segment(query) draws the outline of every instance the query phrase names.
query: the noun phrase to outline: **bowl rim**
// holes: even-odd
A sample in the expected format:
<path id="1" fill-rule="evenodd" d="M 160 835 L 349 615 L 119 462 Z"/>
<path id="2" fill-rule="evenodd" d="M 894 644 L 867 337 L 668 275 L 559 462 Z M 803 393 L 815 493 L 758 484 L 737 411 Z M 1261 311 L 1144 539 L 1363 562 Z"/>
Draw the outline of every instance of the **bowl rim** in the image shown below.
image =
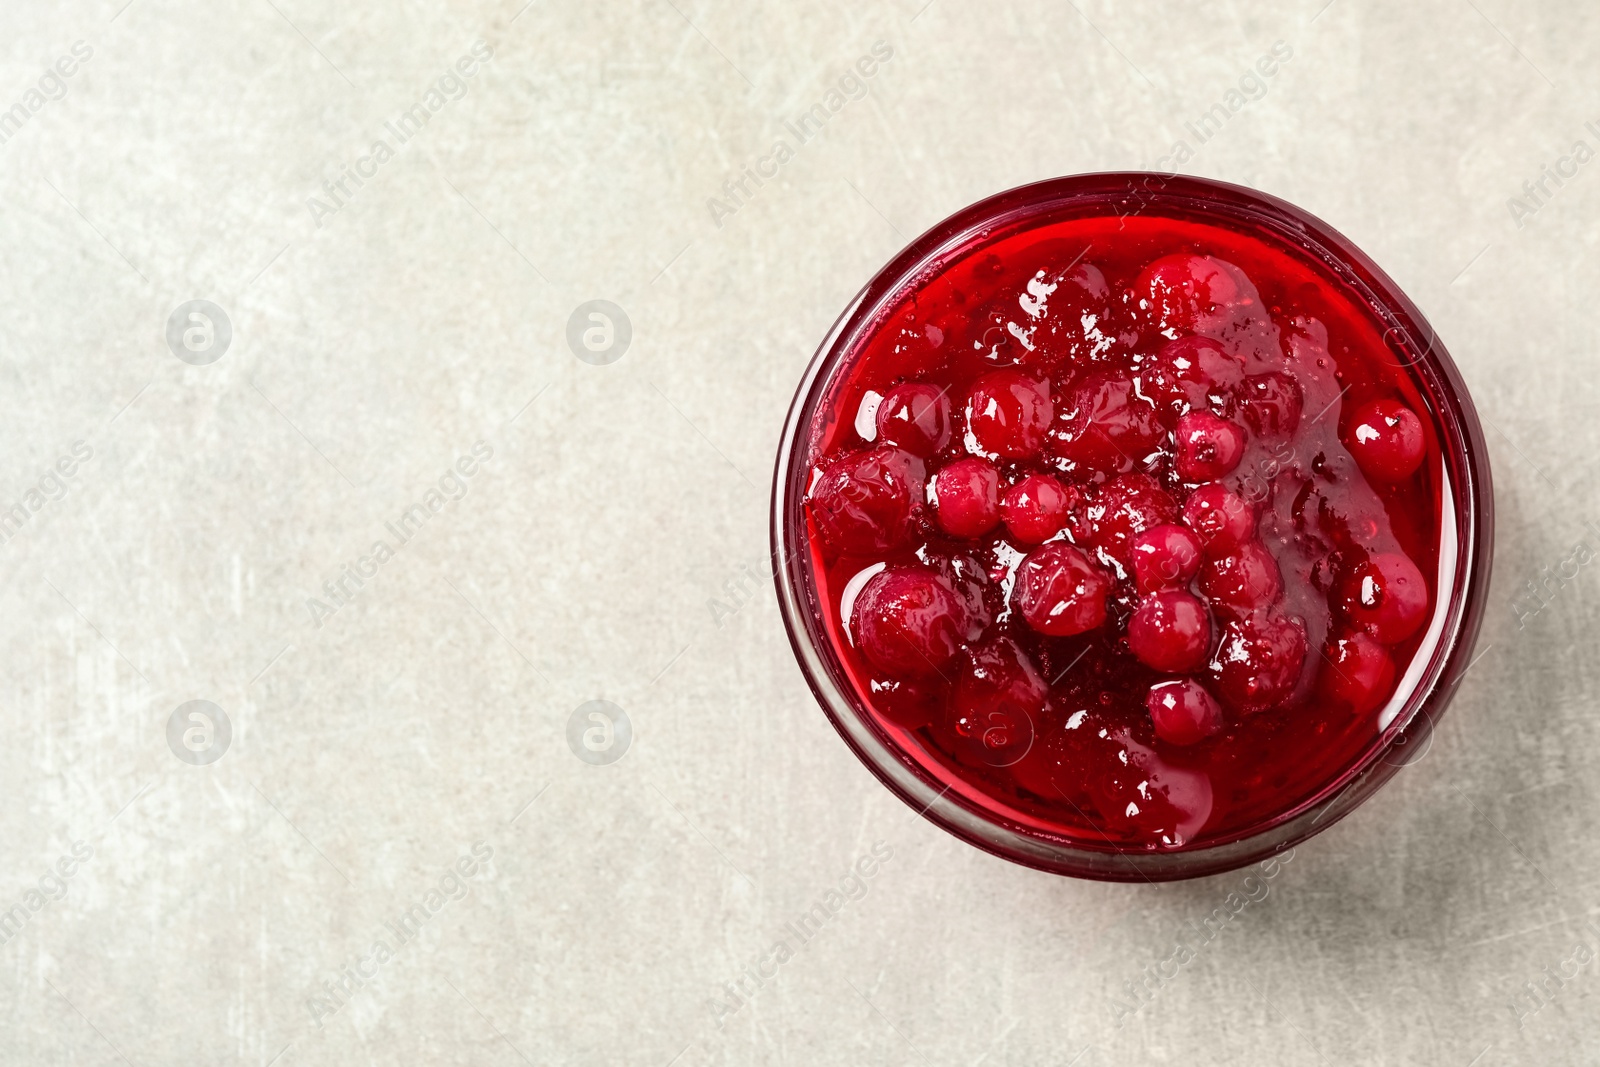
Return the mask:
<path id="1" fill-rule="evenodd" d="M 1107 171 L 1056 177 L 995 193 L 943 219 L 905 246 L 864 285 L 835 321 L 806 368 L 788 412 L 776 459 L 770 517 L 773 575 L 783 621 L 797 661 L 815 698 L 849 748 L 886 787 L 930 822 L 975 846 L 1014 862 L 1054 873 L 1108 881 L 1157 881 L 1204 876 L 1241 867 L 1298 844 L 1343 818 L 1418 755 L 1467 670 L 1482 619 L 1492 561 L 1493 497 L 1487 444 L 1465 383 L 1430 323 L 1394 281 L 1348 238 L 1305 210 L 1262 191 L 1210 179 L 1136 171 Z M 1296 805 L 1236 832 L 1192 846 L 1161 851 L 1090 847 L 1023 830 L 933 781 L 912 756 L 887 739 L 858 705 L 851 683 L 841 677 L 832 643 L 816 632 L 817 613 L 804 593 L 810 570 L 808 545 L 791 550 L 791 520 L 803 531 L 804 481 L 818 402 L 862 334 L 876 326 L 906 288 L 949 265 L 941 256 L 973 253 L 969 243 L 1059 220 L 1068 204 L 1095 214 L 1139 215 L 1163 204 L 1183 205 L 1220 223 L 1248 221 L 1311 256 L 1361 298 L 1380 321 L 1389 321 L 1390 350 L 1427 398 L 1441 445 L 1446 483 L 1454 492 L 1458 553 L 1449 602 L 1435 604 L 1432 620 L 1444 612 L 1444 625 L 1420 678 L 1393 719 L 1360 754 L 1321 789 Z M 1441 503 L 1441 532 L 1449 502 Z"/>

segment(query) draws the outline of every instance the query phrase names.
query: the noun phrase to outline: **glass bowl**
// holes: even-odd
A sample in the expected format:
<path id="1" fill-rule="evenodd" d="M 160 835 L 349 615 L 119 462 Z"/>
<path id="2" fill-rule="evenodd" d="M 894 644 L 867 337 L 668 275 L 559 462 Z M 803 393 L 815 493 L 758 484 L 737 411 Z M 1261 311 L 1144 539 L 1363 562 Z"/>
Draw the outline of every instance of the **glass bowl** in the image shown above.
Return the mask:
<path id="1" fill-rule="evenodd" d="M 1325 223 L 1289 203 L 1256 191 L 1206 179 L 1124 171 L 1057 178 L 1000 193 L 958 212 L 916 239 L 870 280 L 838 319 L 805 372 L 787 419 L 776 463 L 771 522 L 777 596 L 794 653 L 817 700 L 846 743 L 883 784 L 924 817 L 978 848 L 1021 864 L 1064 875 L 1114 881 L 1155 881 L 1202 876 L 1241 867 L 1291 847 L 1346 815 L 1426 748 L 1429 736 L 1470 664 L 1488 585 L 1492 552 L 1493 514 L 1489 461 L 1480 425 L 1460 374 L 1421 312 L 1367 256 Z M 833 398 L 865 343 L 913 289 L 954 262 L 1024 231 L 1064 220 L 1139 216 L 1200 222 L 1250 235 L 1298 258 L 1381 325 L 1393 368 L 1413 385 L 1439 444 L 1442 473 L 1437 590 L 1423 636 L 1366 746 L 1334 778 L 1284 809 L 1226 834 L 1175 847 L 1137 848 L 1050 832 L 977 789 L 943 780 L 873 717 L 827 632 L 803 503 Z"/>

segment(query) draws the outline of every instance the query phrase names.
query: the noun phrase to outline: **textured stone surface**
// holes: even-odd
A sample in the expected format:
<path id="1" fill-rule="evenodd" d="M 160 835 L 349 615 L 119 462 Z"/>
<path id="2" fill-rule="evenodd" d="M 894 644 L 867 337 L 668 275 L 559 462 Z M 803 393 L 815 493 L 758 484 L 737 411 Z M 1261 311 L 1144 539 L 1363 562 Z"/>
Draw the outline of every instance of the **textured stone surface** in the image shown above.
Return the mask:
<path id="1" fill-rule="evenodd" d="M 29 920 L 0 947 L 0 1062 L 23 1064 L 1123 1064 L 1589 1064 L 1599 1043 L 1600 963 L 1577 966 L 1600 879 L 1595 569 L 1585 567 L 1534 613 L 1522 585 L 1600 538 L 1593 326 L 1600 163 L 1590 162 L 1517 219 L 1506 202 L 1581 139 L 1600 151 L 1599 9 L 1571 2 L 1022 3 L 720 4 L 698 1 L 339 4 L 307 0 L 7 2 L 0 45 L 0 105 L 27 115 L 0 147 L 0 505 L 39 503 L 0 549 L 0 904 Z M 1479 660 L 1428 753 L 1354 816 L 1304 846 L 1223 933 L 1173 974 L 1175 940 L 1242 886 L 1242 873 L 1163 887 L 1077 883 L 1017 868 L 957 843 L 889 796 L 835 737 L 801 682 L 760 569 L 772 462 L 782 416 L 810 352 L 854 292 L 906 239 L 983 194 L 1057 173 L 1157 165 L 1181 138 L 1194 152 L 1182 169 L 1270 190 L 1350 234 L 1414 296 L 1452 348 L 1487 422 L 1500 507 L 1496 571 Z M 876 843 L 892 857 L 737 1012 L 718 1014 L 736 981 Z M 224 308 L 233 339 L 214 363 L 180 362 L 164 340 L 169 311 L 195 298 Z M 597 766 L 574 757 L 568 718 L 597 698 L 623 708 L 633 735 L 624 759 Z M 221 760 L 190 766 L 168 746 L 168 719 L 189 700 L 214 701 L 232 730 Z M 624 308 L 633 337 L 609 366 L 573 358 L 566 323 L 591 298 Z M 785 126 L 827 95 L 878 40 L 894 53 L 816 136 L 801 145 Z M 1203 145 L 1187 129 L 1280 40 L 1293 57 Z M 388 128 L 481 39 L 494 53 L 404 146 Z M 440 481 L 453 496 L 379 567 L 359 558 Z M 793 156 L 730 215 L 707 204 L 782 138 Z M 324 988 L 382 939 L 394 950 L 339 1005 Z M 375 569 L 351 604 L 313 620 L 346 564 Z M 387 927 L 443 884 L 438 910 L 405 945 Z M 1170 974 L 1131 1019 L 1117 1009 L 1149 968 Z M 93 54 L 59 82 L 41 77 L 78 40 Z M 358 164 L 372 176 L 335 202 L 321 187 Z M 458 482 L 444 477 L 480 441 L 493 454 Z M 394 158 L 362 164 L 381 137 Z"/>

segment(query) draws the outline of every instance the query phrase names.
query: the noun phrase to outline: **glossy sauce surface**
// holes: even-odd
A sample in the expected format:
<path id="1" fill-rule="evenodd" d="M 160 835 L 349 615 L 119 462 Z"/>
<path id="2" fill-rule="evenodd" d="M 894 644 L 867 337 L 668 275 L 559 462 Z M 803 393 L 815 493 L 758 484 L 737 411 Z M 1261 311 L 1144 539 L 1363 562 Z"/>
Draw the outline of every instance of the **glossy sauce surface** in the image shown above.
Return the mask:
<path id="1" fill-rule="evenodd" d="M 1265 238 L 1191 221 L 1136 216 L 1067 221 L 1030 230 L 966 253 L 906 294 L 851 356 L 815 431 L 807 515 L 813 571 L 828 634 L 879 728 L 904 755 L 959 793 L 1021 828 L 1099 847 L 1173 849 L 1240 832 L 1316 793 L 1368 744 L 1435 606 L 1440 509 L 1438 442 L 1418 394 L 1382 339 L 1382 327 L 1323 270 Z"/>

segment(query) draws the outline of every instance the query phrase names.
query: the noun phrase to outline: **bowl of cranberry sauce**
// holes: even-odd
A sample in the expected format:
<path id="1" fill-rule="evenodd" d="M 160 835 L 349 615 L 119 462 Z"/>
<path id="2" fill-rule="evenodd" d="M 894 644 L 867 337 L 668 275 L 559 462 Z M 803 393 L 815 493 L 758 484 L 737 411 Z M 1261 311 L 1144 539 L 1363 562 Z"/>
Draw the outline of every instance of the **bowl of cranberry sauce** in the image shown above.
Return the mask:
<path id="1" fill-rule="evenodd" d="M 1418 752 L 1468 666 L 1489 578 L 1493 500 L 1483 434 L 1458 372 L 1421 313 L 1369 259 L 1323 222 L 1266 194 L 1206 180 L 1126 173 L 1066 177 L 1006 192 L 961 211 L 914 242 L 872 280 L 842 316 L 810 365 L 790 413 L 776 469 L 772 531 L 780 605 L 798 660 L 823 709 L 866 766 L 913 808 L 963 839 L 1011 860 L 1058 873 L 1113 880 L 1172 879 L 1229 870 L 1292 846 L 1357 806 Z"/>

